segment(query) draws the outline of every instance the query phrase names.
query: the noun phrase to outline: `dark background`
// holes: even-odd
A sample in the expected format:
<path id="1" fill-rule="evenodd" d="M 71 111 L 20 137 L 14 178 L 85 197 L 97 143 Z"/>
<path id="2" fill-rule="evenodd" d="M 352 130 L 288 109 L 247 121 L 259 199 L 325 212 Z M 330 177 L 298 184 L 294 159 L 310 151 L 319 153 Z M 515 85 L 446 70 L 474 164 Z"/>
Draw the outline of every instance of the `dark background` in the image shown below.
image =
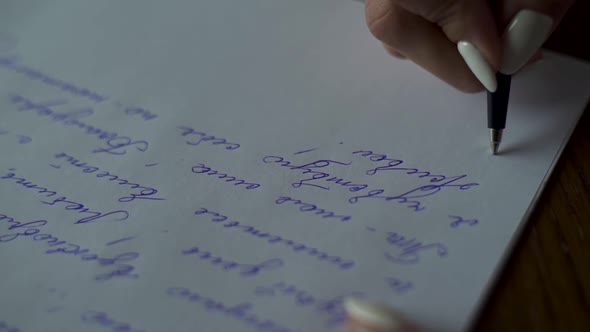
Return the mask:
<path id="1" fill-rule="evenodd" d="M 562 156 L 521 238 L 491 294 L 474 328 L 474 332 L 516 331 L 590 332 L 590 114 L 588 106 Z M 590 61 L 590 0 L 578 0 L 546 44 L 546 48 Z"/>

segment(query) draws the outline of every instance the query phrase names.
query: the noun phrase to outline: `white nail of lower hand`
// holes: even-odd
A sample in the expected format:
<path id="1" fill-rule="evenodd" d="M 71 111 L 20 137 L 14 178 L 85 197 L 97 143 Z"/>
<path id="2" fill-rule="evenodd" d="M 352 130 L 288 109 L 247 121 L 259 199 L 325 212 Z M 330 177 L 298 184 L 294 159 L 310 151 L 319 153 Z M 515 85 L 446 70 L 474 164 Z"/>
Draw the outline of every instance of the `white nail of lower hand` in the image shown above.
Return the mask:
<path id="1" fill-rule="evenodd" d="M 402 326 L 403 323 L 399 316 L 391 309 L 384 305 L 364 301 L 364 300 L 350 298 L 345 301 L 344 306 L 350 318 L 373 327 L 386 330 L 394 330 Z"/>

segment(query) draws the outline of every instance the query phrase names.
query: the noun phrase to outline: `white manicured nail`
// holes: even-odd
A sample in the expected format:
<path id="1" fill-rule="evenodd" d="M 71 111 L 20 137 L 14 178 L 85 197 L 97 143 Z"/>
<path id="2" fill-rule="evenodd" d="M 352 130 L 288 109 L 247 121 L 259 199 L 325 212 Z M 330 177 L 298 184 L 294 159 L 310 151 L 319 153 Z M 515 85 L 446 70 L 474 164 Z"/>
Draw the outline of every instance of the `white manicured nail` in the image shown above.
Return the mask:
<path id="1" fill-rule="evenodd" d="M 547 38 L 553 26 L 553 19 L 546 15 L 530 10 L 521 10 L 513 19 L 506 29 L 503 36 L 504 51 L 502 67 L 500 71 L 504 74 L 510 75 L 513 74 L 523 67 L 535 53 L 543 44 Z"/>
<path id="2" fill-rule="evenodd" d="M 386 329 L 396 329 L 402 326 L 402 321 L 394 311 L 388 307 L 380 304 L 370 303 L 363 300 L 350 298 L 345 301 L 344 306 L 350 318 L 352 318 L 360 322 L 377 328 Z"/>
<path id="3" fill-rule="evenodd" d="M 472 44 L 466 41 L 460 41 L 457 45 L 458 50 L 466 63 L 478 80 L 482 83 L 485 88 L 491 92 L 495 92 L 497 85 L 496 77 L 494 72 L 479 50 Z"/>

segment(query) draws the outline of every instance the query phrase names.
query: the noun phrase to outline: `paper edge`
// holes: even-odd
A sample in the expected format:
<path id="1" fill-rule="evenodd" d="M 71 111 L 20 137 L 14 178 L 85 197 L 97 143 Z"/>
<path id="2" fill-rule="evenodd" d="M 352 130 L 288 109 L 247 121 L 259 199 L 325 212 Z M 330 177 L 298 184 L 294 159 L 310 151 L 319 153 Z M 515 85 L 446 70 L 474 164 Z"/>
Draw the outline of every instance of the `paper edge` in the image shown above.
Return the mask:
<path id="1" fill-rule="evenodd" d="M 515 248 L 522 236 L 523 231 L 529 223 L 532 213 L 535 211 L 541 196 L 545 189 L 558 163 L 582 117 L 590 107 L 590 95 L 586 100 L 584 108 L 576 118 L 566 134 L 546 173 L 541 182 L 527 209 L 521 218 L 519 223 L 512 235 L 499 259 L 496 264 L 493 272 L 483 287 L 478 300 L 472 313 L 464 326 L 464 331 L 470 331 L 474 329 L 480 318 L 492 294 L 491 294 L 498 284 L 499 280 L 505 271 L 507 264 L 514 253 Z M 543 50 L 544 52 L 553 54 L 553 55 L 575 61 L 590 66 L 590 61 L 586 61 L 578 58 L 548 50 Z"/>

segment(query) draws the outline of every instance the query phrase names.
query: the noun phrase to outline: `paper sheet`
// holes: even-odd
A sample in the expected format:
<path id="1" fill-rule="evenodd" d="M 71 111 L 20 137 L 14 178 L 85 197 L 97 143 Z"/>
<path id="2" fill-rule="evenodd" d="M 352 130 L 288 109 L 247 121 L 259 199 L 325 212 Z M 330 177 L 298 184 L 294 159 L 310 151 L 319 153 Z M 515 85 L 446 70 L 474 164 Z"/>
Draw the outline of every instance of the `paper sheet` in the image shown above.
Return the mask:
<path id="1" fill-rule="evenodd" d="M 550 53 L 542 64 L 515 78 L 502 155 L 490 156 L 485 111 L 485 94 L 465 95 L 452 89 L 409 62 L 391 59 L 366 29 L 362 4 L 353 0 L 145 1 L 11 1 L 0 6 L 0 293 L 0 325 L 11 331 L 342 331 L 344 296 L 357 296 L 390 304 L 412 321 L 434 331 L 459 331 L 468 328 L 538 193 L 590 96 L 590 66 Z"/>

